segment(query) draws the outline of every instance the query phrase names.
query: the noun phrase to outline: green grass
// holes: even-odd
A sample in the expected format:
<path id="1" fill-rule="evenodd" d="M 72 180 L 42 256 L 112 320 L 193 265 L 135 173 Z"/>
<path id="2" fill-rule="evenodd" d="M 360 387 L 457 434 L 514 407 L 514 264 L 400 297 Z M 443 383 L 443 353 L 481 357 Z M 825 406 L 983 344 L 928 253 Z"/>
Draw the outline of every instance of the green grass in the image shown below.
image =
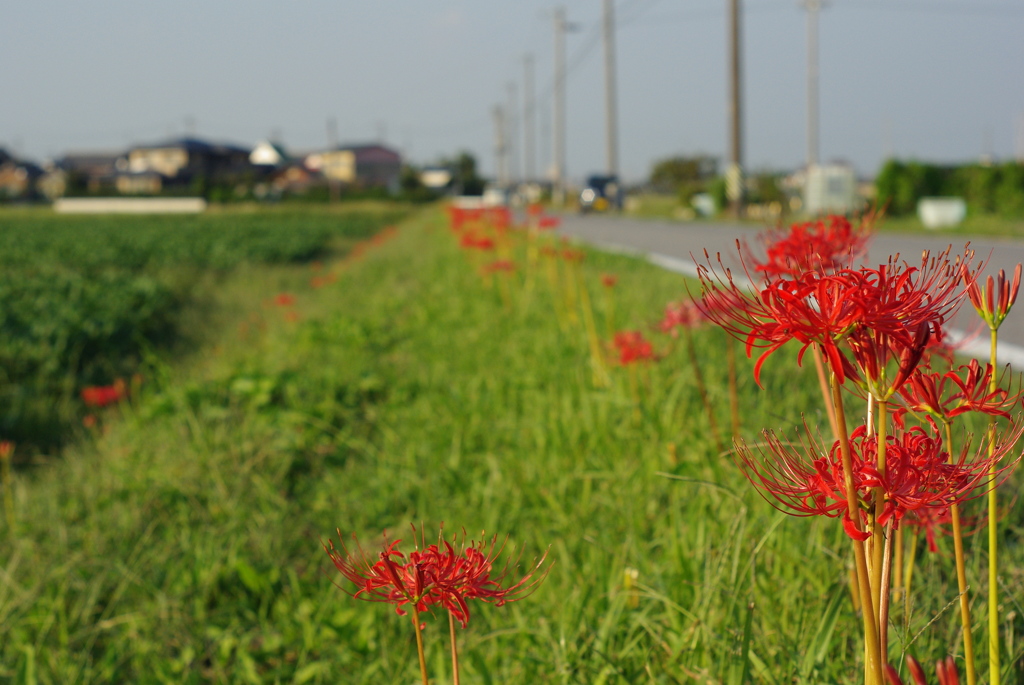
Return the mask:
<path id="1" fill-rule="evenodd" d="M 1005 238 L 1024 238 L 1024 218 L 1009 218 L 997 215 L 987 214 L 980 215 L 969 215 L 962 224 L 954 228 L 934 229 L 927 229 L 916 216 L 898 217 L 887 217 L 878 224 L 878 229 L 885 232 L 904 233 L 921 233 L 945 236 L 961 235 L 967 238 L 974 236 L 981 236 Z"/>
<path id="2" fill-rule="evenodd" d="M 411 626 L 388 606 L 359 602 L 334 586 L 340 579 L 320 545 L 339 528 L 373 547 L 383 532 L 402 537 L 410 525 L 506 535 L 525 565 L 548 549 L 552 570 L 534 596 L 502 607 L 479 606 L 460 637 L 466 683 L 742 683 L 855 683 L 861 659 L 858 621 L 848 599 L 845 537 L 836 521 L 791 519 L 767 506 L 714 444 L 683 349 L 650 331 L 664 357 L 642 377 L 641 421 L 635 419 L 627 373 L 614 368 L 611 388 L 592 387 L 585 336 L 579 328 L 560 329 L 542 277 L 509 305 L 476 274 L 434 212 L 405 223 L 396 239 L 371 249 L 360 259 L 325 264 L 341 274 L 335 285 L 311 290 L 308 265 L 268 265 L 239 268 L 212 293 L 219 316 L 207 346 L 183 362 L 150 360 L 142 396 L 108 416 L 86 443 L 16 481 L 17 529 L 4 528 L 0 561 L 0 681 L 24 683 L 174 682 L 413 683 L 419 678 Z M 756 389 L 744 361 L 741 384 L 744 434 L 753 438 L 761 428 L 822 422 L 810 368 L 795 372 L 795 354 L 785 349 L 766 365 L 763 390 Z M 617 273 L 617 328 L 651 329 L 666 302 L 685 294 L 681 278 L 623 256 L 589 253 L 584 267 L 603 330 L 598 274 Z M 909 631 L 895 630 L 895 648 L 917 636 L 911 653 L 930 661 L 957 649 L 957 616 L 950 609 L 926 626 L 956 595 L 949 544 L 940 555 L 922 555 L 916 583 L 922 591 Z M 1019 663 L 1024 573 L 1019 506 L 1006 518 L 1005 619 Z M 709 328 L 695 338 L 711 397 L 726 420 L 725 336 Z M 426 617 L 428 662 L 434 683 L 450 683 L 444 616 Z M 983 571 L 984 536 L 968 539 L 969 579 L 977 587 Z M 295 294 L 298 322 L 269 301 L 281 291 Z M 640 590 L 636 608 L 622 585 L 627 568 L 637 570 Z"/>
<path id="3" fill-rule="evenodd" d="M 308 208 L 257 211 L 238 209 L 191 216 L 61 216 L 45 210 L 0 211 L 0 369 L 4 369 L 0 391 L 0 435 L 49 448 L 62 444 L 69 428 L 79 422 L 83 409 L 77 398 L 82 387 L 108 384 L 135 374 L 146 351 L 192 347 L 194 331 L 204 327 L 195 319 L 209 304 L 208 294 L 219 286 L 220 280 L 242 265 L 297 263 L 340 252 L 403 214 L 395 207 L 359 205 L 356 209 Z"/>

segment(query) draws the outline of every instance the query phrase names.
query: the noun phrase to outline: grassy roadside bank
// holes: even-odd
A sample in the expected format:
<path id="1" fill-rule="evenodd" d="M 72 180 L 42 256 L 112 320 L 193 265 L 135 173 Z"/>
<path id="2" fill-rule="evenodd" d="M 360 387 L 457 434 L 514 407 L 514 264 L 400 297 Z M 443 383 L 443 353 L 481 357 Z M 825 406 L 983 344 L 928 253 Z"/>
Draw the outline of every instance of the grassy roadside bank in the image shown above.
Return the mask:
<path id="1" fill-rule="evenodd" d="M 0 678 L 14 682 L 311 682 L 380 683 L 414 682 L 417 670 L 409 626 L 390 607 L 356 602 L 332 585 L 338 577 L 319 544 L 339 527 L 371 546 L 385 529 L 400 537 L 411 523 L 508 535 L 527 561 L 549 548 L 554 567 L 534 597 L 501 608 L 483 607 L 461 635 L 467 683 L 740 683 L 746 672 L 764 683 L 853 682 L 859 655 L 846 578 L 833 563 L 844 533 L 828 521 L 797 521 L 774 511 L 751 491 L 727 455 L 717 453 L 681 343 L 655 338 L 662 359 L 640 378 L 640 407 L 635 407 L 627 374 L 615 368 L 610 388 L 591 386 L 585 338 L 560 327 L 543 287 L 508 304 L 464 260 L 436 213 L 405 221 L 397 235 L 322 266 L 336 281 L 314 289 L 308 264 L 249 267 L 221 281 L 218 295 L 233 311 L 211 341 L 185 365 L 156 365 L 152 383 L 67 458 L 16 482 L 17 529 L 3 531 L 8 557 L 0 563 Z M 591 284 L 603 273 L 616 273 L 616 328 L 649 330 L 666 302 L 684 294 L 680 278 L 626 257 L 588 252 L 583 271 Z M 764 392 L 743 374 L 742 418 L 748 438 L 763 426 L 793 427 L 813 402 L 815 383 L 809 371 L 794 376 L 792 354 L 766 367 Z M 949 611 L 923 630 L 956 592 L 946 565 L 925 556 L 919 572 L 938 576 L 899 639 L 925 658 L 942 656 L 955 641 L 956 619 Z M 714 404 L 726 407 L 724 336 L 704 329 L 695 340 Z M 427 618 L 428 659 L 437 682 L 450 682 L 441 616 Z M 1006 556 L 1008 596 L 1024 597 L 1020 544 Z M 978 578 L 983 541 L 970 538 L 972 573 Z M 1011 540 L 1020 540 L 1020 513 L 1007 520 Z"/>

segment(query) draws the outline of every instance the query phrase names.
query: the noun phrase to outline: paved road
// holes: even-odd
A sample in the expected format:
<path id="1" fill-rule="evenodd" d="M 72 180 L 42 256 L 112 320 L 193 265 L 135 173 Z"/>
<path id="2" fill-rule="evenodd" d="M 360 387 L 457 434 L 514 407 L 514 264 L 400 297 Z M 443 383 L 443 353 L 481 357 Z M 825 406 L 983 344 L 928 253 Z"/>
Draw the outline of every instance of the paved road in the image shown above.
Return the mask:
<path id="1" fill-rule="evenodd" d="M 754 246 L 759 229 L 731 224 L 641 220 L 602 215 L 588 215 L 564 214 L 562 218 L 561 232 L 602 248 L 638 253 L 664 268 L 695 276 L 696 267 L 691 254 L 702 260 L 705 248 L 712 256 L 720 251 L 727 265 L 736 264 L 736 239 L 745 239 Z M 943 235 L 903 235 L 881 234 L 874 237 L 865 263 L 881 264 L 892 254 L 899 253 L 912 264 L 916 262 L 922 250 L 941 251 L 953 243 L 953 253 L 961 252 L 966 237 Z M 986 273 L 996 274 L 1002 268 L 1011 275 L 1016 264 L 1024 261 L 1024 243 L 990 238 L 970 239 L 971 248 L 975 250 L 977 260 L 987 260 Z M 1016 369 L 1024 369 L 1024 301 L 1013 309 L 1000 329 L 1000 345 L 999 354 L 1001 363 L 1012 363 Z M 952 325 L 954 329 L 970 332 L 979 321 L 967 301 Z M 983 359 L 988 359 L 988 331 L 986 327 L 975 340 L 966 347 L 966 351 Z"/>

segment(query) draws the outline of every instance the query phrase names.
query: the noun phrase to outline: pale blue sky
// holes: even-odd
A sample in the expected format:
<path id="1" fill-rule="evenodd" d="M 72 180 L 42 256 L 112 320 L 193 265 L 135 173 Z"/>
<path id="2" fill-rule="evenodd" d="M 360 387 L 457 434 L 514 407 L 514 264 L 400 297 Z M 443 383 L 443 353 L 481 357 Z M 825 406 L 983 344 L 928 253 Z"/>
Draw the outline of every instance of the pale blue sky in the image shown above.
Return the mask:
<path id="1" fill-rule="evenodd" d="M 37 161 L 73 150 L 115 149 L 194 131 L 201 137 L 249 145 L 276 132 L 290 149 L 309 149 L 327 144 L 326 120 L 335 117 L 341 142 L 373 140 L 379 134 L 421 164 L 464 148 L 476 153 L 485 172 L 494 171 L 492 106 L 507 101 L 507 83 L 523 84 L 523 54 L 533 53 L 538 104 L 538 169 L 550 164 L 553 3 L 539 0 L 497 1 L 179 0 L 163 3 L 130 0 L 7 2 L 0 30 L 0 144 Z M 943 162 L 970 160 L 986 152 L 1004 160 L 1023 146 L 1024 124 L 1024 0 L 832 0 L 821 14 L 821 152 L 823 160 L 846 159 L 868 177 L 876 172 L 885 153 Z M 724 155 L 726 148 L 726 0 L 619 0 L 618 62 L 621 165 L 628 180 L 645 178 L 654 159 L 678 153 Z M 805 160 L 805 14 L 796 0 L 745 0 L 744 31 L 746 166 L 750 168 L 792 169 Z M 603 65 L 599 38 L 600 0 L 566 1 L 567 15 L 581 30 L 568 36 L 568 173 L 575 179 L 604 166 Z"/>

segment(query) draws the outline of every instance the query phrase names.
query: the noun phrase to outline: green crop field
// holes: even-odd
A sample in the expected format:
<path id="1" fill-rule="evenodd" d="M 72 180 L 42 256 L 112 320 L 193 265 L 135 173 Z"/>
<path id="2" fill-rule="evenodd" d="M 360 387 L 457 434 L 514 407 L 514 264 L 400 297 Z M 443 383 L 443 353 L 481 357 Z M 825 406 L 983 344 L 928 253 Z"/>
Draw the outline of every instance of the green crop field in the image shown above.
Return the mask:
<path id="1" fill-rule="evenodd" d="M 36 450 L 41 466 L 15 474 L 12 527 L 0 531 L 0 683 L 415 683 L 420 674 L 411 622 L 391 606 L 354 600 L 321 544 L 356 534 L 365 549 L 379 550 L 383 533 L 409 541 L 413 524 L 430 540 L 438 531 L 509 536 L 504 557 L 519 558 L 520 574 L 546 551 L 549 572 L 535 594 L 504 606 L 474 605 L 468 628 L 458 630 L 463 682 L 497 684 L 724 683 L 858 683 L 864 656 L 850 593 L 847 537 L 836 519 L 797 519 L 776 511 L 751 488 L 728 451 L 720 451 L 703 406 L 685 341 L 655 331 L 667 302 L 687 296 L 685 280 L 632 258 L 586 251 L 578 283 L 589 292 L 602 345 L 612 330 L 640 330 L 660 358 L 633 371 L 609 364 L 606 383 L 597 383 L 586 328 L 540 268 L 482 274 L 479 255 L 460 250 L 440 213 L 429 209 L 350 252 L 353 238 L 367 238 L 391 218 L 346 227 L 344 217 L 282 213 L 196 217 L 187 230 L 172 220 L 151 221 L 133 241 L 131 265 L 114 256 L 125 247 L 108 237 L 130 226 L 120 220 L 99 228 L 83 219 L 0 216 L 0 243 L 10 246 L 9 273 L 68 272 L 82 292 L 118 292 L 96 320 L 130 318 L 144 381 L 128 401 L 100 411 L 99 422 L 60 452 Z M 892 649 L 930 662 L 959 649 L 952 543 L 943 537 L 935 554 L 920 546 L 912 612 L 893 612 Z M 754 441 L 764 427 L 826 426 L 812 367 L 796 368 L 796 350 L 784 349 L 766 364 L 759 389 L 741 352 L 739 389 L 740 433 Z M 1005 514 L 1003 572 L 1008 682 L 1023 682 L 1024 519 L 1019 504 Z M 729 425 L 725 333 L 702 327 L 691 342 L 721 431 Z M 46 376 L 72 399 L 80 383 L 106 381 L 87 369 L 130 373 L 99 355 L 93 367 L 82 365 L 67 344 Z M 452 683 L 445 612 L 424 615 L 426 659 L 432 683 Z M 159 296 L 173 303 L 175 335 L 193 334 L 186 351 L 156 345 L 162 339 Z M 968 576 L 973 587 L 983 583 L 985 536 L 967 537 Z M 67 237 L 88 226 L 93 250 L 58 247 L 37 236 L 43 228 Z M 226 242 L 203 242 L 219 230 L 250 231 Z M 59 305 L 43 303 L 34 316 L 59 321 Z M 284 225 L 297 232 L 287 246 L 270 239 Z M 618 276 L 614 289 L 602 289 L 601 274 Z M 1019 492 L 1017 474 L 1003 488 Z"/>
<path id="2" fill-rule="evenodd" d="M 147 351 L 188 346 L 191 330 L 220 281 L 240 266 L 307 262 L 369 235 L 400 215 L 394 211 L 335 213 L 303 210 L 213 213 L 191 217 L 59 216 L 43 210 L 0 212 L 0 367 L 4 376 L 0 385 L 0 432 L 7 438 L 51 448 L 60 444 L 83 412 L 77 394 L 85 386 L 105 385 L 138 372 Z"/>

